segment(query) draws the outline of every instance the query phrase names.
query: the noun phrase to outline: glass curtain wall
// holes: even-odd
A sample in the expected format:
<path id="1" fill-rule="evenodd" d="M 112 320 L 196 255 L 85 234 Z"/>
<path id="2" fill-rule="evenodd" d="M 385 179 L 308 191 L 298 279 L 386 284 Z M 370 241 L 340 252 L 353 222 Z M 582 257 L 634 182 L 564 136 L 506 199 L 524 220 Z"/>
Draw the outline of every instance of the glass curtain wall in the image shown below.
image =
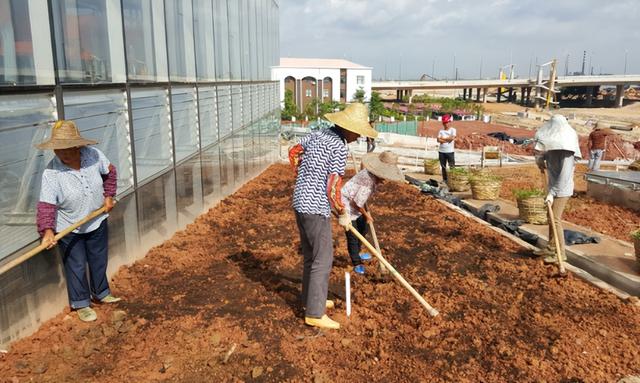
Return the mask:
<path id="1" fill-rule="evenodd" d="M 277 84 L 270 81 L 270 66 L 277 64 L 277 3 L 268 0 L 0 0 L 0 183 L 0 236 L 7 241 L 0 241 L 0 259 L 17 255 L 28 246 L 34 246 L 39 238 L 35 228 L 35 208 L 38 200 L 42 170 L 53 157 L 52 151 L 38 151 L 33 145 L 46 139 L 53 124 L 59 117 L 75 121 L 83 136 L 99 141 L 97 146 L 118 169 L 118 197 L 122 202 L 116 206 L 110 220 L 115 238 L 126 243 L 109 242 L 118 251 L 130 250 L 140 244 L 161 238 L 187 222 L 205 206 L 228 194 L 276 159 L 279 111 Z M 29 93 L 21 89 L 22 84 L 30 86 Z"/>

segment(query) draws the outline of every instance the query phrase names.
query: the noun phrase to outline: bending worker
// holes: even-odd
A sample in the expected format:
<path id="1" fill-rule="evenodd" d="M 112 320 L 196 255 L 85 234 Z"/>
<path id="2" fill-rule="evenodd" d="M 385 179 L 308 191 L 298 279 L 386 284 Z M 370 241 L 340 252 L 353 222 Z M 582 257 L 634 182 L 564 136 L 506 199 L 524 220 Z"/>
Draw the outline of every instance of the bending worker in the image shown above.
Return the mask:
<path id="1" fill-rule="evenodd" d="M 535 137 L 536 163 L 543 174 L 547 170 L 547 192 L 545 203 L 551 203 L 556 228 L 559 238 L 560 250 L 562 259 L 566 261 L 564 233 L 561 221 L 564 209 L 569 199 L 574 193 L 574 182 L 575 158 L 582 158 L 577 134 L 563 115 L 555 115 L 537 131 Z M 557 263 L 557 258 L 555 254 L 555 242 L 551 225 L 553 220 L 549 219 L 549 240 L 546 248 L 534 251 L 534 255 L 545 256 L 544 263 Z"/>
<path id="2" fill-rule="evenodd" d="M 361 135 L 376 138 L 377 132 L 369 126 L 367 107 L 359 102 L 347 106 L 344 111 L 328 114 L 324 117 L 335 125 L 331 128 L 312 133 L 302 138 L 301 143 L 291 148 L 289 152 L 290 162 L 297 172 L 293 198 L 293 206 L 300 235 L 303 256 L 302 303 L 305 308 L 305 324 L 312 326 L 331 329 L 337 329 L 341 326 L 325 314 L 325 309 L 334 307 L 333 301 L 327 300 L 329 278 L 333 260 L 333 243 L 330 217 L 332 208 L 340 213 L 339 222 L 345 229 L 350 225 L 351 219 L 348 212 L 341 200 L 340 192 L 348 154 L 347 144 L 354 141 Z"/>
<path id="3" fill-rule="evenodd" d="M 71 226 L 104 205 L 107 213 L 113 208 L 117 184 L 117 174 L 116 169 L 99 149 L 87 146 L 98 142 L 82 138 L 73 121 L 59 120 L 53 127 L 50 139 L 36 146 L 40 150 L 51 149 L 56 155 L 49 163 L 43 173 L 40 197 L 37 207 L 37 228 L 48 250 L 56 245 L 54 234 Z M 97 319 L 97 313 L 90 307 L 92 298 L 100 303 L 113 303 L 121 300 L 111 295 L 106 273 L 108 257 L 108 239 L 107 214 L 102 214 L 81 226 L 59 240 L 70 305 L 72 309 L 77 311 L 80 321 L 93 321 Z M 87 281 L 87 264 L 91 280 Z"/>

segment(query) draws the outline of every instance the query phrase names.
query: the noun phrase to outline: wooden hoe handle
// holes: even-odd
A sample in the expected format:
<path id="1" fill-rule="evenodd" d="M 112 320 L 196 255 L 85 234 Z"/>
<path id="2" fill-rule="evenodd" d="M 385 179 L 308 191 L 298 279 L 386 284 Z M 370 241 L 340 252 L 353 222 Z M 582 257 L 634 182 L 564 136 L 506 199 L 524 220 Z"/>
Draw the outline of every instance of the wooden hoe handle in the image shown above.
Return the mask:
<path id="1" fill-rule="evenodd" d="M 370 243 L 351 225 L 349 225 L 348 230 L 352 232 L 377 258 L 389 271 L 391 275 L 399 281 L 401 285 L 405 287 L 418 301 L 427 311 L 432 318 L 436 316 L 440 313 L 425 301 L 425 299 L 413 288 L 391 264 L 387 262 L 376 248 Z"/>
<path id="2" fill-rule="evenodd" d="M 29 259 L 46 249 L 47 245 L 45 244 L 40 244 L 40 245 L 1 266 L 0 267 L 0 275 Z M 54 238 L 57 241 L 73 231 L 82 225 L 102 214 L 106 211 L 104 206 L 88 214 L 86 217 L 60 232 L 55 235 Z"/>
<path id="3" fill-rule="evenodd" d="M 556 253 L 560 274 L 566 274 L 566 272 L 562 259 L 561 251 L 560 246 L 560 242 L 557 231 L 555 223 L 555 217 L 552 208 L 551 203 L 545 203 L 547 206 L 549 218 L 551 225 L 552 231 L 554 238 Z"/>

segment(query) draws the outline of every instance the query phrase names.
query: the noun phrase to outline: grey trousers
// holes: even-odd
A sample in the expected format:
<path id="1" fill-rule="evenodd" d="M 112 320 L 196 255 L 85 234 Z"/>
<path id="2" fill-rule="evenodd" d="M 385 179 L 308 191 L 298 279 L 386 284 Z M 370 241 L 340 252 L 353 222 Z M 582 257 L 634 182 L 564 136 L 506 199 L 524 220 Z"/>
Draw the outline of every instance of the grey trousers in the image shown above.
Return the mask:
<path id="1" fill-rule="evenodd" d="M 303 257 L 302 301 L 306 308 L 305 317 L 320 318 L 324 315 L 328 290 L 329 277 L 332 266 L 333 258 L 333 244 L 330 217 L 325 217 L 320 215 L 296 213 L 296 220 L 300 234 Z"/>

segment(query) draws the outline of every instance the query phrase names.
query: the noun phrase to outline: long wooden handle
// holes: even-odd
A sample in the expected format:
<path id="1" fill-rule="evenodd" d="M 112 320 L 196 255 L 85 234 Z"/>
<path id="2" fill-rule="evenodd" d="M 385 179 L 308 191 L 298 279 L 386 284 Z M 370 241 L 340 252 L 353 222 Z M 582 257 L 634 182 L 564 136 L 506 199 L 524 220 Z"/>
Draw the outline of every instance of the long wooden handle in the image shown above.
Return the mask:
<path id="1" fill-rule="evenodd" d="M 546 202 L 547 207 L 553 235 L 554 235 L 554 239 L 556 251 L 557 261 L 558 259 L 559 270 L 561 274 L 565 274 L 566 272 L 562 259 L 561 251 L 560 246 L 560 242 L 557 231 L 555 223 L 555 217 L 552 208 L 551 203 Z"/>
<path id="2" fill-rule="evenodd" d="M 36 255 L 47 248 L 47 244 L 40 244 L 40 245 L 5 264 L 0 267 L 0 274 L 2 274 L 14 267 L 20 264 Z M 104 206 L 92 212 L 84 218 L 58 233 L 53 237 L 57 241 L 67 235 L 80 226 L 95 218 L 100 215 L 104 213 L 106 208 Z"/>
<path id="3" fill-rule="evenodd" d="M 423 297 L 403 278 L 401 274 L 396 271 L 394 267 L 383 258 L 379 251 L 375 248 L 351 225 L 349 225 L 348 230 L 352 232 L 378 259 L 402 285 L 415 297 L 422 306 L 426 309 L 430 316 L 435 317 L 440 313 L 437 310 L 427 303 Z"/>

